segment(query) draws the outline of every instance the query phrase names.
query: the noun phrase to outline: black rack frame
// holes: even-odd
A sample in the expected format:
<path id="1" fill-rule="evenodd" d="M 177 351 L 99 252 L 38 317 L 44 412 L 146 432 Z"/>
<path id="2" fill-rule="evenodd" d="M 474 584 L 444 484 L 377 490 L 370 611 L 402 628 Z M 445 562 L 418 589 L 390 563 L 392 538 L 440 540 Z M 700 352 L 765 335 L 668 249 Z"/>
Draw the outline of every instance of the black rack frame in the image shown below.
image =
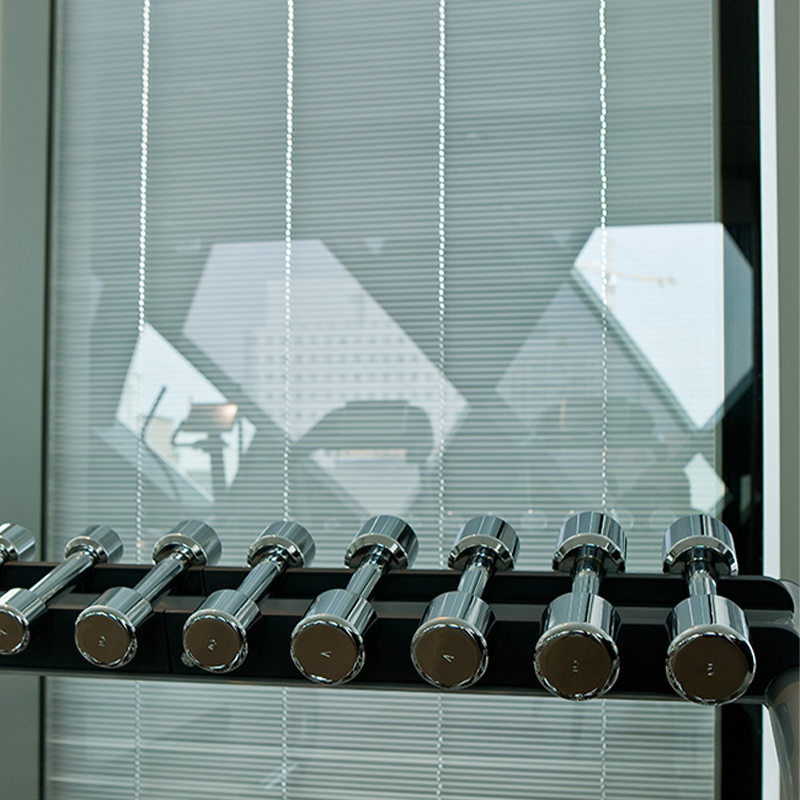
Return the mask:
<path id="1" fill-rule="evenodd" d="M 208 594 L 222 588 L 236 588 L 248 573 L 244 568 L 192 567 L 155 606 L 154 614 L 140 627 L 138 652 L 129 665 L 117 670 L 97 669 L 84 660 L 75 646 L 73 629 L 77 614 L 105 590 L 117 586 L 135 586 L 152 566 L 102 564 L 52 603 L 44 617 L 33 624 L 30 645 L 19 655 L 0 657 L 0 670 L 19 670 L 51 675 L 114 675 L 141 678 L 248 682 L 310 685 L 291 662 L 288 643 L 293 628 L 316 596 L 327 589 L 345 587 L 352 572 L 344 569 L 291 569 L 278 579 L 271 595 L 260 602 L 261 616 L 248 633 L 249 655 L 238 669 L 228 674 L 211 674 L 183 663 L 181 636 L 184 622 Z M 682 576 L 650 574 L 609 574 L 604 580 L 602 594 L 617 608 L 623 621 L 618 638 L 621 662 L 620 679 L 607 697 L 678 699 L 666 680 L 664 660 L 668 643 L 665 622 L 670 610 L 688 594 Z M 473 687 L 464 691 L 544 694 L 531 666 L 546 604 L 572 587 L 566 574 L 514 571 L 496 574 L 483 595 L 497 617 L 489 636 L 489 667 L 484 677 Z M 367 659 L 364 668 L 351 687 L 436 691 L 416 674 L 409 655 L 409 644 L 429 601 L 442 592 L 456 590 L 460 575 L 453 571 L 412 570 L 392 571 L 380 584 L 373 600 L 379 619 L 366 636 Z M 720 578 L 718 591 L 741 606 L 747 615 L 757 662 L 756 679 L 739 703 L 765 703 L 767 688 L 776 677 L 800 665 L 800 633 L 795 626 L 795 602 L 791 590 L 779 580 L 757 576 Z M 0 568 L 0 589 L 29 588 L 55 565 L 51 563 L 11 562 Z"/>

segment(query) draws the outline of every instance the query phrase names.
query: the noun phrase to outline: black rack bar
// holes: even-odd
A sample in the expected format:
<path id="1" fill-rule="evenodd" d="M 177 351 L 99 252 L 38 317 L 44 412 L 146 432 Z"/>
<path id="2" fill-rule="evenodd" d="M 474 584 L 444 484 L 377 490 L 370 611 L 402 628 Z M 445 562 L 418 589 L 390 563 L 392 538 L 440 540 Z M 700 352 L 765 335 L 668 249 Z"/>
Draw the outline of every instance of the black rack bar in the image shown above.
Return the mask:
<path id="1" fill-rule="evenodd" d="M 352 573 L 346 569 L 291 569 L 278 580 L 271 595 L 260 602 L 262 618 L 248 631 L 249 654 L 243 665 L 232 673 L 212 675 L 183 663 L 181 637 L 184 622 L 206 596 L 217 589 L 236 588 L 248 573 L 243 568 L 193 567 L 156 606 L 154 615 L 139 629 L 139 650 L 130 664 L 118 670 L 95 669 L 82 658 L 74 645 L 73 630 L 76 615 L 103 591 L 116 586 L 133 586 L 150 570 L 150 565 L 102 565 L 54 602 L 44 617 L 35 623 L 28 648 L 18 655 L 0 657 L 0 670 L 21 670 L 47 674 L 225 681 L 311 685 L 294 667 L 289 654 L 289 636 L 315 596 L 328 589 L 344 587 Z M 619 679 L 608 697 L 678 699 L 665 678 L 664 661 L 668 641 L 664 623 L 673 606 L 687 595 L 681 576 L 654 574 L 607 575 L 602 593 L 618 610 L 623 620 L 618 639 L 622 667 Z M 555 597 L 571 589 L 569 575 L 518 571 L 496 574 L 484 594 L 498 618 L 489 635 L 490 659 L 488 671 L 475 687 L 464 691 L 545 694 L 532 671 L 533 652 L 545 607 Z M 409 643 L 429 601 L 442 592 L 455 590 L 460 574 L 447 570 L 399 570 L 385 577 L 373 599 L 379 620 L 367 634 L 367 662 L 352 687 L 434 690 L 416 674 L 409 656 Z M 800 666 L 800 635 L 793 624 L 794 602 L 791 592 L 778 580 L 755 575 L 720 579 L 719 592 L 741 606 L 747 614 L 757 665 L 755 680 L 740 702 L 764 703 L 770 682 L 785 671 Z M 0 568 L 0 591 L 16 587 L 29 588 L 55 565 L 51 563 L 10 562 Z"/>

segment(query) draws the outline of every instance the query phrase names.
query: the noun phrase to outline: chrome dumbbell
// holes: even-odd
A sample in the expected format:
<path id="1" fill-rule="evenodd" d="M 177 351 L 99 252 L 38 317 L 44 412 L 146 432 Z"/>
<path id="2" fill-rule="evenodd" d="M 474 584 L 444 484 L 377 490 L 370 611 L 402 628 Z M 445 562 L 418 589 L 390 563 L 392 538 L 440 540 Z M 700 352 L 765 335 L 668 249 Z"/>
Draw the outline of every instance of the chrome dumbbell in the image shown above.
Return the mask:
<path id="1" fill-rule="evenodd" d="M 6 561 L 23 560 L 30 560 L 34 557 L 35 545 L 35 539 L 29 530 L 19 525 L 11 523 L 0 523 L 0 565 Z"/>
<path id="2" fill-rule="evenodd" d="M 744 694 L 754 678 L 756 664 L 755 655 L 749 639 L 748 626 L 744 612 L 731 600 L 717 595 L 716 580 L 718 576 L 737 574 L 738 568 L 732 535 L 725 525 L 713 517 L 698 514 L 680 518 L 667 529 L 663 544 L 664 572 L 684 573 L 690 596 L 679 603 L 670 614 L 667 623 L 670 640 L 666 662 L 667 677 L 674 690 L 684 698 L 701 704 L 716 705 L 731 702 Z"/>
<path id="3" fill-rule="evenodd" d="M 416 670 L 427 681 L 438 688 L 457 689 L 472 685 L 482 677 L 488 665 L 487 634 L 495 619 L 491 609 L 481 596 L 490 577 L 497 571 L 512 568 L 519 549 L 519 539 L 513 528 L 502 519 L 492 516 L 478 516 L 465 523 L 456 540 L 448 561 L 450 568 L 464 571 L 457 590 L 441 594 L 430 603 L 411 641 L 411 657 Z"/>
<path id="4" fill-rule="evenodd" d="M 354 678 L 362 669 L 365 659 L 364 634 L 377 617 L 369 600 L 380 578 L 392 568 L 404 568 L 413 564 L 418 550 L 417 536 L 409 525 L 397 516 L 379 515 L 366 522 L 348 548 L 345 559 L 346 566 L 356 570 L 345 589 L 334 589 L 324 592 L 315 599 L 301 621 L 295 626 L 291 638 L 291 656 L 298 669 L 312 681 L 330 685 L 346 683 Z"/>
<path id="5" fill-rule="evenodd" d="M 605 572 L 624 570 L 627 545 L 623 529 L 611 516 L 600 512 L 582 512 L 567 519 L 560 531 L 553 559 L 553 569 L 572 574 L 572 591 L 557 598 L 549 605 L 543 617 L 542 632 L 535 649 L 534 668 L 539 681 L 552 694 L 568 699 L 579 701 L 601 696 L 610 690 L 618 676 L 620 663 L 616 637 L 620 621 L 618 614 L 612 605 L 597 593 Z"/>
<path id="6" fill-rule="evenodd" d="M 180 523 L 156 543 L 153 552 L 154 567 L 134 588 L 118 587 L 107 590 L 79 614 L 76 620 L 74 635 L 76 645 L 82 656 L 93 665 L 108 668 L 119 668 L 130 662 L 136 653 L 138 645 L 137 629 L 152 613 L 157 598 L 167 591 L 170 584 L 190 566 L 216 563 L 221 553 L 221 542 L 215 531 L 203 522 L 189 520 Z"/>
<path id="7" fill-rule="evenodd" d="M 121 540 L 115 531 L 105 526 L 90 526 L 80 535 L 70 540 L 65 547 L 65 560 L 29 589 L 15 588 L 8 591 L 0 597 L 0 654 L 9 655 L 24 651 L 30 640 L 30 627 L 35 620 L 44 614 L 49 603 L 60 593 L 71 586 L 97 563 L 118 561 L 121 557 L 123 548 Z"/>
<path id="8" fill-rule="evenodd" d="M 282 521 L 273 523 L 265 529 L 249 548 L 248 560 L 251 570 L 238 589 L 223 589 L 212 593 L 187 620 L 183 629 L 183 648 L 187 662 L 210 672 L 228 672 L 234 670 L 245 660 L 248 650 L 247 631 L 260 615 L 258 601 L 267 594 L 273 581 L 287 568 L 307 566 L 313 561 L 315 546 L 312 537 L 304 527 L 294 522 Z"/>

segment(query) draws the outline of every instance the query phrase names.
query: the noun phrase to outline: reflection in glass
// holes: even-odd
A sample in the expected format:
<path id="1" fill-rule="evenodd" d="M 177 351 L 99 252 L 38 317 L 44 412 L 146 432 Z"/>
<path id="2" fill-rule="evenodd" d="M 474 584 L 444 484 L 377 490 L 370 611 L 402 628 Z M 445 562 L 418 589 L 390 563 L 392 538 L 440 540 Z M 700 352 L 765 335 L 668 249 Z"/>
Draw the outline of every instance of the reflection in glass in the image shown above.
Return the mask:
<path id="1" fill-rule="evenodd" d="M 241 457 L 246 453 L 255 434 L 255 428 L 198 369 L 150 325 L 146 324 L 135 346 L 118 405 L 114 425 L 100 434 L 127 458 L 135 457 L 135 440 L 120 429 L 119 424 L 134 437 L 142 437 L 148 447 L 147 469 L 149 478 L 156 481 L 164 474 L 164 464 L 175 471 L 186 484 L 209 501 L 234 482 Z"/>
<path id="2" fill-rule="evenodd" d="M 409 514 L 421 489 L 423 472 L 432 470 L 434 454 L 433 431 L 442 424 L 446 443 L 454 433 L 468 405 L 459 391 L 446 379 L 419 346 L 321 241 L 296 241 L 292 243 L 291 318 L 287 332 L 285 301 L 285 243 L 278 241 L 212 245 L 183 328 L 187 340 L 205 356 L 263 412 L 275 427 L 285 431 L 295 444 L 294 460 L 308 459 L 332 480 L 348 503 L 354 503 L 358 514 Z M 287 366 L 292 378 L 286 382 Z"/>

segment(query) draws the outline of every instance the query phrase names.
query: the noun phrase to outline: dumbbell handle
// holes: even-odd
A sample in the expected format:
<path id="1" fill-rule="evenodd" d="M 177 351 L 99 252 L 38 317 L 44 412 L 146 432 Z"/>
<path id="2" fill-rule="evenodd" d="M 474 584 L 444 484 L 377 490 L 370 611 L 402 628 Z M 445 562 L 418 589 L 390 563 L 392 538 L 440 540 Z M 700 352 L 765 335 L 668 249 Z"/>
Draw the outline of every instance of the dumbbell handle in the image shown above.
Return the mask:
<path id="1" fill-rule="evenodd" d="M 283 570 L 287 560 L 285 551 L 278 551 L 267 556 L 250 569 L 249 573 L 240 585 L 238 591 L 252 600 L 257 601 L 264 595 L 272 583 Z"/>
<path id="2" fill-rule="evenodd" d="M 471 556 L 459 582 L 458 591 L 466 593 L 477 597 L 481 596 L 495 569 L 497 555 L 487 547 L 482 546 L 476 549 Z"/>
<path id="3" fill-rule="evenodd" d="M 713 566 L 707 555 L 700 551 L 695 553 L 686 565 L 685 577 L 690 596 L 695 597 L 713 595 L 717 594 L 716 580 Z"/>
<path id="4" fill-rule="evenodd" d="M 158 562 L 133 589 L 149 602 L 151 602 L 167 589 L 171 582 L 179 575 L 193 562 L 192 552 L 185 548 L 177 547 Z"/>
<path id="5" fill-rule="evenodd" d="M 572 592 L 579 594 L 589 594 L 594 595 L 598 594 L 601 582 L 604 575 L 603 558 L 597 547 L 588 544 L 581 551 L 576 559 L 572 576 Z"/>
<path id="6" fill-rule="evenodd" d="M 392 556 L 390 550 L 380 545 L 372 548 L 351 577 L 346 588 L 350 592 L 368 601 L 381 577 L 390 569 Z"/>
<path id="7" fill-rule="evenodd" d="M 87 551 L 83 550 L 71 555 L 35 584 L 30 590 L 46 605 L 60 592 L 75 581 L 81 574 L 90 568 L 97 562 L 97 558 Z"/>

